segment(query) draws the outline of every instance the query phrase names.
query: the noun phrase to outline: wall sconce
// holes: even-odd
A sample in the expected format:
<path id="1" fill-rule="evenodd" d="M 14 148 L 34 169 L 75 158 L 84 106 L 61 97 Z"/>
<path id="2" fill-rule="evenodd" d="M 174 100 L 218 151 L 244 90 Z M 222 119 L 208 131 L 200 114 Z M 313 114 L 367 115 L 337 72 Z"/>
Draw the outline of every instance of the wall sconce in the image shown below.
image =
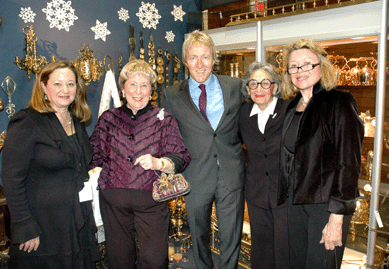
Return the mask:
<path id="1" fill-rule="evenodd" d="M 26 36 L 26 54 L 24 59 L 20 61 L 17 55 L 14 62 L 21 70 L 26 69 L 29 80 L 31 77 L 31 72 L 34 72 L 35 75 L 39 74 L 43 67 L 48 63 L 44 56 L 37 57 L 36 44 L 38 40 L 35 33 L 35 28 L 32 24 L 31 26 L 26 26 L 22 28 L 23 32 Z M 55 56 L 52 57 L 52 62 L 55 62 Z M 24 32 L 26 28 L 29 28 L 28 32 Z"/>
<path id="2" fill-rule="evenodd" d="M 7 94 L 9 102 L 6 107 L 6 112 L 8 115 L 8 117 L 10 120 L 15 113 L 15 104 L 12 103 L 12 96 L 14 93 L 16 89 L 17 84 L 15 82 L 11 77 L 7 76 L 3 81 L 1 84 L 1 86 L 4 92 Z"/>
<path id="3" fill-rule="evenodd" d="M 80 75 L 84 80 L 85 81 L 85 85 L 88 86 L 91 80 L 95 81 L 100 79 L 99 78 L 103 75 L 103 66 L 102 61 L 98 61 L 97 59 L 93 57 L 93 52 L 94 51 L 90 50 L 91 45 L 87 44 L 82 44 L 82 50 L 79 50 L 80 55 L 77 57 L 75 61 L 71 61 L 74 65 L 78 71 Z"/>

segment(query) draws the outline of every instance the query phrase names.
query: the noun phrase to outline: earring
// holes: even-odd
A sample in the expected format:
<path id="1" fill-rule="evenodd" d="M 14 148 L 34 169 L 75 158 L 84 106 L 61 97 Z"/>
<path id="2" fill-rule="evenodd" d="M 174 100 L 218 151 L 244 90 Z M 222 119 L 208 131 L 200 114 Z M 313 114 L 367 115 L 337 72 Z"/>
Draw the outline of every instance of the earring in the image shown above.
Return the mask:
<path id="1" fill-rule="evenodd" d="M 123 97 L 125 97 L 125 92 L 122 92 Z"/>
<path id="2" fill-rule="evenodd" d="M 152 96 L 149 96 L 149 100 L 152 100 Z"/>
<path id="3" fill-rule="evenodd" d="M 45 100 L 49 99 L 48 98 L 46 94 L 44 96 Z"/>

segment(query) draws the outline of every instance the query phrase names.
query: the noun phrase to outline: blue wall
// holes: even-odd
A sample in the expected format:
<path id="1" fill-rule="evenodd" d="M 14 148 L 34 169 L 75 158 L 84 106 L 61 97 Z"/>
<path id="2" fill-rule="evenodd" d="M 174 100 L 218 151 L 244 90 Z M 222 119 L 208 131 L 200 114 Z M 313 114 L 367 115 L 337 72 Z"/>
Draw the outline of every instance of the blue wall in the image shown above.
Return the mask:
<path id="1" fill-rule="evenodd" d="M 20 70 L 14 63 L 16 55 L 22 60 L 26 52 L 25 34 L 21 31 L 23 27 L 33 25 L 38 39 L 37 46 L 37 56 L 44 55 L 48 61 L 53 54 L 59 59 L 73 60 L 77 58 L 81 49 L 81 44 L 90 44 L 96 58 L 102 62 L 105 55 L 111 56 L 114 62 L 116 80 L 118 76 L 118 68 L 119 56 L 123 56 L 123 66 L 129 59 L 129 24 L 134 25 L 137 44 L 135 55 L 139 57 L 139 41 L 140 31 L 143 31 L 146 59 L 148 50 L 147 46 L 151 33 L 154 39 L 156 56 L 159 45 L 164 52 L 167 48 L 171 53 L 176 52 L 181 60 L 181 50 L 184 39 L 184 34 L 188 32 L 188 11 L 201 11 L 201 5 L 199 0 L 163 1 L 164 0 L 142 1 L 151 4 L 155 3 L 155 7 L 161 17 L 155 29 L 144 28 L 136 15 L 143 2 L 139 0 L 103 0 L 95 1 L 87 0 L 71 1 L 71 7 L 75 10 L 75 14 L 78 18 L 70 28 L 68 33 L 65 29 L 50 28 L 50 23 L 46 18 L 46 14 L 42 11 L 52 0 L 42 1 L 20 0 L 0 0 L 0 16 L 2 20 L 0 27 L 0 84 L 8 75 L 18 84 L 12 99 L 17 111 L 27 106 L 35 78 L 34 73 L 29 80 L 25 70 Z M 88 103 L 92 111 L 92 120 L 87 129 L 90 135 L 97 120 L 99 105 L 105 74 L 96 82 L 92 82 L 86 87 Z M 90 29 L 96 25 L 96 19 L 103 23 L 107 22 L 107 29 L 112 33 L 106 37 L 106 43 L 101 39 L 95 40 L 95 33 Z M 36 14 L 34 22 L 25 23 L 19 15 L 22 8 L 29 8 Z M 187 13 L 183 16 L 183 23 L 179 20 L 175 21 L 171 13 L 174 9 L 173 5 L 182 6 L 182 10 Z M 4 109 L 0 114 L 0 133 L 7 128 L 8 118 Z M 125 22 L 119 19 L 118 12 L 121 8 L 128 10 L 130 18 Z M 169 42 L 165 39 L 166 31 L 172 30 L 175 35 L 174 42 Z M 0 96 L 4 102 L 4 107 L 8 102 L 8 96 L 0 89 Z M 171 72 L 169 76 L 171 85 L 173 80 L 173 68 L 171 59 L 169 68 Z M 184 79 L 184 71 L 182 62 L 178 80 Z"/>

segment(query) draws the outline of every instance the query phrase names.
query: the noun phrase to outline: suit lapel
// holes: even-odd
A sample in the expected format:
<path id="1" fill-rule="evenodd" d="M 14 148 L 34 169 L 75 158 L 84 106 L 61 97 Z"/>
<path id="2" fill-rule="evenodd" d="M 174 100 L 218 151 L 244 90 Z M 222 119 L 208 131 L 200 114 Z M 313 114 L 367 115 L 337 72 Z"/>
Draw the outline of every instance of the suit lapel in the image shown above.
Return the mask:
<path id="1" fill-rule="evenodd" d="M 217 78 L 220 84 L 222 90 L 223 96 L 224 107 L 224 111 L 216 129 L 221 125 L 227 114 L 230 107 L 229 107 L 231 95 L 230 97 L 230 87 L 227 82 L 227 81 L 222 78 L 224 77 L 218 76 L 216 75 Z"/>
<path id="2" fill-rule="evenodd" d="M 251 126 L 253 130 L 255 130 L 258 134 L 263 135 L 261 131 L 259 130 L 258 121 L 258 114 L 256 114 L 252 116 L 250 116 L 250 114 L 254 105 L 254 102 L 251 102 L 251 104 L 248 108 L 246 112 L 247 117 L 249 125 Z"/>
<path id="3" fill-rule="evenodd" d="M 276 105 L 276 106 L 272 115 L 270 115 L 265 127 L 265 132 L 269 129 L 281 118 L 279 114 L 282 106 L 282 102 L 281 99 L 278 99 Z"/>
<path id="4" fill-rule="evenodd" d="M 189 85 L 188 80 L 185 80 L 181 85 L 178 94 L 186 104 L 189 109 L 191 109 L 194 114 L 197 115 L 202 122 L 211 128 L 212 128 L 205 119 L 200 112 L 193 101 L 189 91 Z"/>

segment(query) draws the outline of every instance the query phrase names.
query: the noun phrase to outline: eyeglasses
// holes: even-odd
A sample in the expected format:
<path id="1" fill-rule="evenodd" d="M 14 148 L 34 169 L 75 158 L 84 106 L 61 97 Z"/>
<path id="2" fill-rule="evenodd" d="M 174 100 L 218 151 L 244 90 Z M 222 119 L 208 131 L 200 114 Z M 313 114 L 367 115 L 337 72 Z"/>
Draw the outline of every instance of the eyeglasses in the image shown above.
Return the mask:
<path id="1" fill-rule="evenodd" d="M 293 74 L 298 73 L 299 68 L 300 69 L 304 72 L 312 70 L 317 66 L 321 64 L 319 63 L 315 64 L 307 64 L 297 67 L 292 67 L 288 68 L 287 72 L 289 73 L 287 74 Z"/>
<path id="2" fill-rule="evenodd" d="M 252 80 L 248 81 L 247 85 L 250 90 L 253 90 L 257 88 L 259 84 L 260 84 L 263 89 L 268 89 L 272 86 L 271 85 L 276 83 L 277 82 L 272 82 L 268 79 L 264 79 L 260 82 L 259 82 L 254 79 L 250 79 Z"/>

